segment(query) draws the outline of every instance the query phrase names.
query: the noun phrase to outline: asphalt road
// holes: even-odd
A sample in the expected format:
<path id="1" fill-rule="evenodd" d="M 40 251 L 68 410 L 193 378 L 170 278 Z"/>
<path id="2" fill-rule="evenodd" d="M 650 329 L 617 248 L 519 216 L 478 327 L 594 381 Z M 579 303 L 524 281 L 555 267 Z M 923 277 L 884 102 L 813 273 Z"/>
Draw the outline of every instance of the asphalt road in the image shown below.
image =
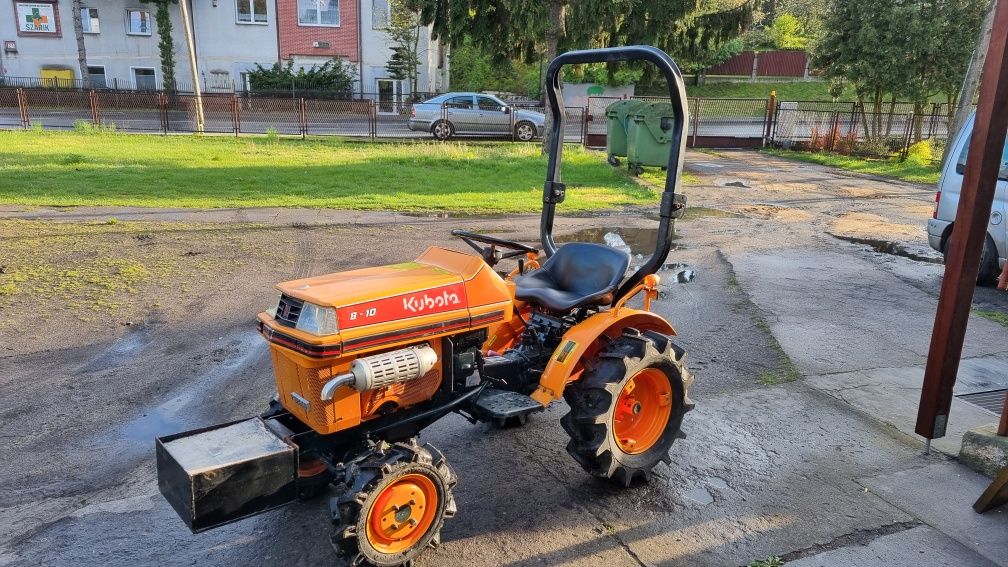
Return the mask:
<path id="1" fill-rule="evenodd" d="M 566 436 L 557 422 L 567 409 L 559 402 L 521 429 L 496 430 L 449 416 L 421 436 L 443 450 L 461 478 L 456 493 L 460 513 L 446 524 L 441 547 L 418 560 L 419 566 L 524 565 L 743 565 L 775 554 L 808 564 L 823 552 L 857 549 L 869 566 L 876 546 L 905 550 L 887 558 L 886 565 L 921 565 L 920 545 L 934 545 L 933 565 L 1006 565 L 1008 555 L 973 550 L 969 544 L 926 525 L 896 498 L 867 481 L 950 464 L 941 452 L 922 457 L 918 440 L 815 386 L 816 380 L 847 371 L 922 364 L 942 270 L 923 238 L 933 196 L 931 187 L 876 180 L 746 152 L 718 154 L 689 153 L 688 166 L 701 180 L 686 190 L 693 213 L 679 223 L 677 245 L 663 274 L 664 293 L 655 308 L 675 325 L 697 380 L 692 394 L 698 408 L 685 419 L 686 438 L 672 447 L 672 466 L 659 466 L 652 481 L 621 490 L 587 477 L 565 452 Z M 50 324 L 32 324 L 29 316 L 0 330 L 0 565 L 334 565 L 326 500 L 289 507 L 194 537 L 156 491 L 152 436 L 258 413 L 274 390 L 265 346 L 252 329 L 252 316 L 270 301 L 272 283 L 301 276 L 411 259 L 429 244 L 465 247 L 447 236 L 451 228 L 483 229 L 533 242 L 537 233 L 536 215 L 501 218 L 418 218 L 391 214 L 285 210 L 156 211 L 133 209 L 5 209 L 2 216 L 90 223 L 108 217 L 152 223 L 149 239 L 123 235 L 121 246 L 147 245 L 145 254 L 199 259 L 199 272 L 183 282 L 129 298 L 118 313 L 81 320 L 54 314 Z M 597 240 L 615 231 L 642 255 L 656 224 L 640 211 L 622 214 L 559 220 L 556 232 L 574 240 Z M 965 356 L 1003 358 L 1008 354 L 1008 329 L 974 316 Z M 1007 296 L 981 288 L 977 305 L 1008 312 Z M 48 243 L 43 233 L 17 237 Z"/>

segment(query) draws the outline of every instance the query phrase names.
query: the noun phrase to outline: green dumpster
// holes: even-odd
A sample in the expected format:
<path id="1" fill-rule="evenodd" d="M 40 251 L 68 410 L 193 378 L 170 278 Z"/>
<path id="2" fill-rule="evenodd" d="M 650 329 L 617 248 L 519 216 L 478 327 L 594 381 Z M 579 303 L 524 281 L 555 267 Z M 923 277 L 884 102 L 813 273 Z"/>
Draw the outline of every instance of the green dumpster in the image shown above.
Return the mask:
<path id="1" fill-rule="evenodd" d="M 618 157 L 627 157 L 627 137 L 628 117 L 636 108 L 649 103 L 639 100 L 628 99 L 617 101 L 609 105 L 606 110 L 606 115 L 608 119 L 607 144 L 608 161 L 614 166 L 619 165 Z"/>
<path id="2" fill-rule="evenodd" d="M 629 115 L 627 123 L 627 159 L 629 168 L 637 175 L 643 172 L 643 166 L 656 166 L 667 167 L 674 130 L 674 115 L 673 106 L 668 103 L 648 103 L 635 108 Z"/>

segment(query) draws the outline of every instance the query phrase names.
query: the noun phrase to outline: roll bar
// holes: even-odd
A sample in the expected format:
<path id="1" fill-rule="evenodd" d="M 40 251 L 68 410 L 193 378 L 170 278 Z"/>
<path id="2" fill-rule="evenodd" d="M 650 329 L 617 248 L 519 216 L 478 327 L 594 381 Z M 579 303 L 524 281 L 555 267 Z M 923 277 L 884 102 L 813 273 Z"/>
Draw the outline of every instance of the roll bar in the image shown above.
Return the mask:
<path id="1" fill-rule="evenodd" d="M 561 161 L 565 115 L 561 102 L 562 96 L 559 72 L 563 66 L 589 63 L 645 60 L 655 64 L 666 78 L 674 116 L 670 154 L 664 190 L 661 201 L 659 226 L 655 250 L 650 259 L 626 280 L 615 295 L 616 300 L 632 290 L 645 276 L 656 272 L 664 263 L 671 249 L 673 220 L 682 215 L 686 201 L 685 196 L 675 192 L 682 171 L 686 140 L 684 127 L 688 122 L 688 109 L 683 78 L 675 62 L 662 50 L 649 46 L 626 46 L 566 52 L 556 57 L 549 64 L 546 75 L 546 93 L 549 107 L 553 117 L 546 179 L 543 194 L 543 207 L 540 229 L 542 246 L 547 257 L 555 253 L 557 248 L 552 235 L 556 204 L 563 202 L 566 188 L 561 181 Z"/>

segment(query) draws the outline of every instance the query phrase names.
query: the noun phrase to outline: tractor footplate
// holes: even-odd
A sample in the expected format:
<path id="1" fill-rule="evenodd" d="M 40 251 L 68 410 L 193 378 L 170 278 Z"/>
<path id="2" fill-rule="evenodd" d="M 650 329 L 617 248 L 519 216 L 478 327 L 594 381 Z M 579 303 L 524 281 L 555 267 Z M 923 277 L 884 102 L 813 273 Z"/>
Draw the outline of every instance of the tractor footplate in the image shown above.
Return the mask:
<path id="1" fill-rule="evenodd" d="M 475 405 L 482 416 L 494 421 L 516 419 L 523 423 L 529 414 L 544 410 L 541 404 L 529 396 L 512 391 L 487 388 L 476 400 Z"/>

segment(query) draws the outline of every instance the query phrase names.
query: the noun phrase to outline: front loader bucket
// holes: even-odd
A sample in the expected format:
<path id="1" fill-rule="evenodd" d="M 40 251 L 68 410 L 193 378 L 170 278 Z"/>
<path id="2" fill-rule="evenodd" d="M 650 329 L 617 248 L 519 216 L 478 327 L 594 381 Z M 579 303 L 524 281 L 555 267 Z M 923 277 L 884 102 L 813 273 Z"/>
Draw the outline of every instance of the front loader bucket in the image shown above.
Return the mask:
<path id="1" fill-rule="evenodd" d="M 274 433 L 263 419 L 258 417 L 156 438 L 156 454 L 159 490 L 194 533 L 206 530 L 279 507 L 297 499 L 297 485 L 298 447 Z"/>

